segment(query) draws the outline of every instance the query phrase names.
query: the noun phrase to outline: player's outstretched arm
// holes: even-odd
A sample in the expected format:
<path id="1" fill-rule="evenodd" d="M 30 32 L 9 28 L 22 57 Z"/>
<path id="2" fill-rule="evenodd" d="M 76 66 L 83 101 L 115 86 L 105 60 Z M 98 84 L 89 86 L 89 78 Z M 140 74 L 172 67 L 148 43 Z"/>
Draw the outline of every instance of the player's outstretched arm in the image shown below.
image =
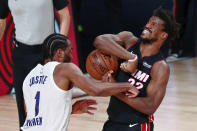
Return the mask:
<path id="1" fill-rule="evenodd" d="M 67 80 L 71 81 L 81 89 L 90 95 L 95 96 L 110 96 L 118 93 L 127 91 L 129 90 L 131 86 L 128 82 L 118 83 L 100 82 L 96 82 L 92 80 L 83 74 L 79 68 L 74 64 L 70 63 L 65 63 L 57 66 L 60 66 L 58 67 L 61 71 L 61 78 Z"/>
<path id="2" fill-rule="evenodd" d="M 170 72 L 169 66 L 163 61 L 159 61 L 161 62 L 158 62 L 154 65 L 152 70 L 151 72 L 151 76 L 152 78 L 148 86 L 147 91 L 147 96 L 145 97 L 141 97 L 129 98 L 126 96 L 120 93 L 116 95 L 116 97 L 123 101 L 133 108 L 139 111 L 140 112 L 150 115 L 154 113 L 157 109 L 161 103 L 165 94 Z"/>
<path id="3" fill-rule="evenodd" d="M 111 34 L 107 34 L 101 35 L 97 37 L 96 38 L 94 42 L 94 46 L 98 49 L 102 51 L 104 53 L 109 55 L 113 55 L 125 60 L 133 59 L 135 56 L 126 50 L 130 45 L 131 47 L 131 43 L 133 43 L 138 40 L 137 39 L 131 32 L 125 32 L 127 31 L 123 32 L 122 32 L 116 35 Z"/>

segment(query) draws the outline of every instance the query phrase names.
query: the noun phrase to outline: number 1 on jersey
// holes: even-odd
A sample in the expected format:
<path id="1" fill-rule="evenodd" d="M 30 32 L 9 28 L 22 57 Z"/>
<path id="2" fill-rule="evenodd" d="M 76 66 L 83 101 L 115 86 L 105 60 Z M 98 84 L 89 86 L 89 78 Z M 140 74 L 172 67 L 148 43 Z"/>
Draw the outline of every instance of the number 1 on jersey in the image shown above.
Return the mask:
<path id="1" fill-rule="evenodd" d="M 36 99 L 35 108 L 35 116 L 37 116 L 39 112 L 39 105 L 40 95 L 40 91 L 37 91 L 35 98 Z"/>

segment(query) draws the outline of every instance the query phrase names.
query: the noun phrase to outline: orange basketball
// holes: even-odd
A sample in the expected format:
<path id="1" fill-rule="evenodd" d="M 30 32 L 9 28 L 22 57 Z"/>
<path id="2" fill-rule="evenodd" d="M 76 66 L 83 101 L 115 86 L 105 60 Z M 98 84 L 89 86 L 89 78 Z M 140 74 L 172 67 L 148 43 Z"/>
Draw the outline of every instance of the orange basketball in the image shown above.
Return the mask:
<path id="1" fill-rule="evenodd" d="M 116 70 L 117 72 L 118 66 L 119 66 L 117 57 L 110 55 L 105 55 L 98 50 L 95 50 L 91 52 L 88 56 L 86 60 L 86 69 L 89 74 L 94 78 L 98 80 L 101 80 L 103 75 L 107 72 L 111 70 L 113 70 L 115 74 Z"/>

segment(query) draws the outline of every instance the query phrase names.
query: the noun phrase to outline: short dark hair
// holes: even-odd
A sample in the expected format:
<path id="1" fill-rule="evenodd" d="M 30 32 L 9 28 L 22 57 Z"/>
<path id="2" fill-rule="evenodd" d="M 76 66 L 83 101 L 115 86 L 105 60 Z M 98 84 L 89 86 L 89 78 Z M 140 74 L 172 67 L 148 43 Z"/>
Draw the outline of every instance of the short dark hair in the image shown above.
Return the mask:
<path id="1" fill-rule="evenodd" d="M 167 33 L 168 33 L 168 37 L 166 41 L 170 42 L 168 41 L 173 40 L 179 37 L 181 25 L 178 23 L 176 21 L 173 16 L 172 12 L 171 12 L 167 10 L 162 9 L 162 7 L 160 7 L 156 9 L 153 12 L 153 16 L 159 17 L 160 19 L 164 21 L 164 26 L 163 31 Z"/>
<path id="2" fill-rule="evenodd" d="M 51 58 L 51 60 L 54 56 L 57 50 L 58 49 L 60 48 L 64 50 L 65 49 L 68 47 L 68 42 L 69 38 L 63 35 L 55 33 L 54 33 L 50 35 L 44 40 L 43 46 L 44 58 L 44 60 L 48 58 Z"/>

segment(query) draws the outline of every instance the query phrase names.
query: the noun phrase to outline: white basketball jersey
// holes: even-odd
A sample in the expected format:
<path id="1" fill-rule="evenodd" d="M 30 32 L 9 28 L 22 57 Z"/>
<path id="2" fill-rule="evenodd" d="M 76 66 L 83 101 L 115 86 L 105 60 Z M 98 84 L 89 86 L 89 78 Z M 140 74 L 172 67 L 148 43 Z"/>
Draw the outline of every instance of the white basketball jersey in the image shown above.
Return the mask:
<path id="1" fill-rule="evenodd" d="M 23 86 L 23 90 L 26 107 L 27 115 L 26 121 L 21 129 L 24 131 L 66 131 L 69 121 L 72 108 L 72 92 L 71 90 L 67 91 L 65 91 L 59 88 L 54 81 L 53 77 L 53 73 L 55 68 L 59 63 L 57 62 L 50 62 L 44 65 L 39 64 L 28 74 L 24 81 Z"/>

